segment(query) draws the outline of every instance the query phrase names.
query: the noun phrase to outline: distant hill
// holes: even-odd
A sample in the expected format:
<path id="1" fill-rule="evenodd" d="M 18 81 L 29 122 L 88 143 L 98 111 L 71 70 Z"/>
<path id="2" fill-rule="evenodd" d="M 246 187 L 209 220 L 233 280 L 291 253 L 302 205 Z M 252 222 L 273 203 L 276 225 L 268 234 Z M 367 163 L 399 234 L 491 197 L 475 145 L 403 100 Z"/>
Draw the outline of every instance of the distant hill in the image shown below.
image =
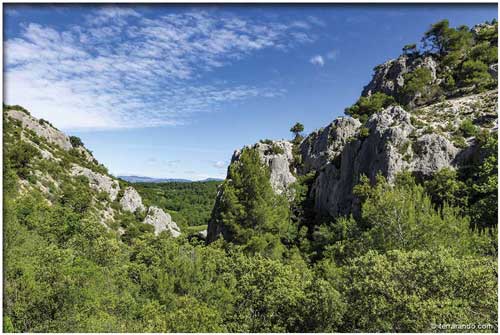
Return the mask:
<path id="1" fill-rule="evenodd" d="M 187 179 L 171 178 L 155 178 L 139 176 L 119 176 L 117 177 L 131 183 L 155 183 L 176 182 L 187 182 L 185 183 L 194 182 L 219 181 L 221 181 L 224 179 L 212 178 L 207 178 L 203 180 L 195 181 Z"/>

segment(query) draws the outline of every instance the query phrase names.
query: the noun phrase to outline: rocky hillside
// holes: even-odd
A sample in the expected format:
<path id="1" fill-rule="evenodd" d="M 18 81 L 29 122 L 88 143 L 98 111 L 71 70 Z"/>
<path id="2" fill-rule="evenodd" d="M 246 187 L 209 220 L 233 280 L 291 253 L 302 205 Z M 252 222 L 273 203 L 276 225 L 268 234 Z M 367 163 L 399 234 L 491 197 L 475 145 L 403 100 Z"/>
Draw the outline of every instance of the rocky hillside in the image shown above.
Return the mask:
<path id="1" fill-rule="evenodd" d="M 359 213 L 359 202 L 352 192 L 364 174 L 374 184 L 379 173 L 392 183 L 398 173 L 409 170 L 420 182 L 429 179 L 437 172 L 445 168 L 456 170 L 465 167 L 477 158 L 480 142 L 498 129 L 498 92 L 495 88 L 497 80 L 497 63 L 475 50 L 486 47 L 496 50 L 496 39 L 491 37 L 497 25 L 478 25 L 466 33 L 448 27 L 450 34 L 464 34 L 464 39 L 471 39 L 476 45 L 468 56 L 460 56 L 452 62 L 448 59 L 460 51 L 452 48 L 446 53 L 420 52 L 413 46 L 405 46 L 403 55 L 376 67 L 371 81 L 366 85 L 358 102 L 346 110 L 347 117 L 340 117 L 325 127 L 311 133 L 300 141 L 268 141 L 249 146 L 258 150 L 262 163 L 269 167 L 272 186 L 276 193 L 293 192 L 294 182 L 308 174 L 312 179 L 308 195 L 316 216 L 327 216 L 333 218 Z M 217 219 L 217 202 L 208 229 L 208 241 L 214 241 L 224 230 L 224 223 Z M 486 65 L 471 76 L 464 74 L 471 61 Z M 235 151 L 231 165 L 238 160 L 240 151 Z M 219 192 L 218 199 L 224 198 L 223 192 Z M 232 182 L 229 173 L 226 181 Z"/>
<path id="2" fill-rule="evenodd" d="M 157 207 L 153 206 L 146 208 L 143 203 L 141 197 L 134 188 L 110 175 L 105 167 L 97 162 L 90 151 L 86 149 L 78 138 L 68 136 L 43 119 L 37 119 L 22 107 L 16 106 L 4 106 L 4 141 L 7 163 L 12 163 L 12 168 L 16 173 L 21 195 L 32 192 L 39 192 L 48 204 L 59 202 L 76 202 L 75 206 L 93 215 L 107 230 L 115 232 L 119 235 L 130 234 L 132 229 L 139 228 L 152 231 L 157 235 L 164 231 L 176 237 L 181 234 L 180 230 L 169 214 Z M 127 216 L 132 217 L 132 224 L 128 226 L 122 223 L 122 219 Z M 72 198 L 72 193 L 81 193 L 89 196 L 80 199 Z"/>

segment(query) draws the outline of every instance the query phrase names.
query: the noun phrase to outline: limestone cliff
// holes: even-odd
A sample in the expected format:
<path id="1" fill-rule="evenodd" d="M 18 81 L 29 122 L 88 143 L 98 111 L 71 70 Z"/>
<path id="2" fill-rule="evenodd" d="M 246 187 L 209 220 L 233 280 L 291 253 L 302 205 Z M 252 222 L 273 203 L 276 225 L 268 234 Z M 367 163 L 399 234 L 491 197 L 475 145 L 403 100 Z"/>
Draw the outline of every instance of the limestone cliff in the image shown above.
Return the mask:
<path id="1" fill-rule="evenodd" d="M 108 173 L 106 168 L 97 162 L 89 150 L 80 143 L 72 143 L 70 137 L 54 127 L 47 121 L 33 117 L 29 112 L 18 106 L 12 107 L 4 106 L 4 138 L 7 146 L 14 146 L 25 143 L 39 154 L 33 157 L 29 173 L 24 177 L 19 179 L 19 185 L 22 193 L 34 191 L 40 191 L 49 205 L 64 195 L 64 188 L 77 179 L 82 180 L 88 185 L 91 195 L 90 209 L 105 227 L 110 230 L 119 225 L 118 216 L 122 213 L 144 212 L 147 216 L 140 222 L 154 226 L 154 234 L 166 231 L 176 238 L 181 234 L 180 230 L 169 214 L 154 205 L 147 209 L 138 193 L 132 186 L 126 186 L 123 190 L 118 179 Z M 116 231 L 119 235 L 125 232 L 124 227 L 117 227 Z"/>
<path id="2" fill-rule="evenodd" d="M 314 175 L 310 196 L 317 214 L 335 217 L 358 213 L 359 205 L 353 194 L 353 187 L 359 183 L 361 175 L 366 175 L 373 183 L 378 173 L 382 175 L 392 182 L 397 174 L 407 170 L 420 179 L 424 179 L 443 168 L 455 169 L 467 163 L 468 159 L 475 154 L 477 143 L 476 136 L 482 132 L 489 132 L 498 130 L 497 112 L 498 94 L 497 90 L 491 90 L 477 94 L 471 94 L 409 109 L 396 105 L 390 106 L 374 114 L 363 124 L 356 119 L 348 117 L 340 117 L 325 127 L 311 133 L 297 146 L 301 161 L 294 161 L 292 143 L 284 141 L 268 141 L 251 146 L 258 149 L 263 163 L 270 168 L 272 188 L 278 193 L 286 192 L 299 176 L 310 173 Z M 398 76 L 394 77 L 391 69 L 396 63 L 408 61 L 400 60 L 384 64 L 383 77 L 379 71 L 364 93 L 369 94 L 375 90 L 393 90 L 398 88 Z M 207 241 L 211 242 L 224 232 L 218 220 L 211 220 L 208 227 Z M 214 209 L 213 217 L 217 217 L 217 202 L 225 195 L 219 191 Z M 414 66 L 433 66 L 432 60 L 424 60 Z M 464 127 L 466 123 L 474 127 L 476 133 L 468 133 Z M 236 151 L 232 159 L 232 163 L 238 160 L 240 151 Z M 285 149 L 272 151 L 272 147 Z"/>

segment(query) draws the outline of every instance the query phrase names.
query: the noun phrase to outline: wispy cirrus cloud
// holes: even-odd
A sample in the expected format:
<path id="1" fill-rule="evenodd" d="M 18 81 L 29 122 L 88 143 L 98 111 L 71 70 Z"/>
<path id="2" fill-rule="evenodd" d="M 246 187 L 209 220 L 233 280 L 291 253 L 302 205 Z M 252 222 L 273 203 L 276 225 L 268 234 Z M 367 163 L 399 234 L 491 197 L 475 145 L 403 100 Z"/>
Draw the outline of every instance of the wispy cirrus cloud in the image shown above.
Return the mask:
<path id="1" fill-rule="evenodd" d="M 98 129 L 144 127 L 183 124 L 191 121 L 195 114 L 219 110 L 223 104 L 258 97 L 274 97 L 284 94 L 284 90 L 275 87 L 259 86 L 198 80 L 203 77 L 263 49 L 287 50 L 301 44 L 311 42 L 314 38 L 309 32 L 311 23 L 306 21 L 276 22 L 240 17 L 216 12 L 192 11 L 151 17 L 130 7 L 105 6 L 95 11 L 81 22 L 69 26 L 63 30 L 44 25 L 29 23 L 23 26 L 20 36 L 5 39 L 4 46 L 6 70 L 4 75 L 6 102 L 25 105 L 39 116 L 52 120 L 58 127 L 65 129 Z"/>

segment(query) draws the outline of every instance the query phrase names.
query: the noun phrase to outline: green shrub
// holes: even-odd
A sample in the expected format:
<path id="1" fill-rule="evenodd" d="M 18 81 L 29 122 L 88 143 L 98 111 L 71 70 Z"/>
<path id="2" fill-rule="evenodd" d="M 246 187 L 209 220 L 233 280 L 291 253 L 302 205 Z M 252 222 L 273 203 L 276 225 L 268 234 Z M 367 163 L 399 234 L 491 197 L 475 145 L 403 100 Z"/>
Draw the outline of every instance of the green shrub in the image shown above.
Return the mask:
<path id="1" fill-rule="evenodd" d="M 368 137 L 370 134 L 370 129 L 366 127 L 362 127 L 359 131 L 359 138 L 363 139 Z"/>
<path id="2" fill-rule="evenodd" d="M 413 115 L 411 115 L 410 118 L 411 124 L 418 128 L 423 128 L 421 127 L 425 126 L 425 122 L 422 121 Z"/>
<path id="3" fill-rule="evenodd" d="M 285 153 L 283 148 L 275 144 L 273 144 L 271 149 L 274 155 L 275 154 L 283 154 Z"/>
<path id="4" fill-rule="evenodd" d="M 5 156 L 10 167 L 13 168 L 19 177 L 25 179 L 29 176 L 30 172 L 30 166 L 32 162 L 36 159 L 41 157 L 40 151 L 32 145 L 26 142 L 22 141 L 16 143 L 11 146 L 7 147 L 5 151 Z"/>
<path id="5" fill-rule="evenodd" d="M 359 119 L 364 122 L 373 114 L 381 111 L 391 105 L 395 104 L 394 98 L 383 93 L 377 92 L 367 97 L 360 97 L 358 101 L 352 106 L 348 108 L 346 108 L 345 113 L 350 116 Z"/>
<path id="6" fill-rule="evenodd" d="M 483 42 L 476 45 L 472 48 L 470 52 L 470 56 L 469 56 L 471 60 L 480 61 L 486 64 L 492 64 L 498 62 L 498 47 L 490 45 L 490 42 Z"/>
<path id="7" fill-rule="evenodd" d="M 438 86 L 432 83 L 432 73 L 428 68 L 420 67 L 413 71 L 408 73 L 404 74 L 404 85 L 400 92 L 401 97 L 401 101 L 407 104 L 414 100 L 418 96 L 416 100 L 417 105 L 427 102 L 436 98 L 441 93 Z"/>
<path id="8" fill-rule="evenodd" d="M 414 42 L 413 44 L 408 44 L 404 46 L 402 50 L 404 55 L 408 55 L 413 56 L 418 54 L 418 51 L 417 46 Z"/>
<path id="9" fill-rule="evenodd" d="M 482 89 L 491 85 L 493 81 L 491 76 L 488 72 L 488 66 L 481 61 L 469 60 L 462 64 L 461 68 L 458 75 L 459 79 L 460 86 L 474 86 L 479 89 Z"/>
<path id="10" fill-rule="evenodd" d="M 462 148 L 462 149 L 467 147 L 467 143 L 464 137 L 460 135 L 453 135 L 451 139 L 456 148 Z"/>
<path id="11" fill-rule="evenodd" d="M 72 146 L 75 148 L 79 147 L 84 146 L 83 142 L 82 141 L 79 137 L 75 136 L 70 136 L 70 141 Z"/>
<path id="12" fill-rule="evenodd" d="M 459 126 L 459 130 L 464 137 L 472 137 L 477 135 L 478 131 L 478 129 L 473 123 L 470 119 L 464 119 Z"/>

